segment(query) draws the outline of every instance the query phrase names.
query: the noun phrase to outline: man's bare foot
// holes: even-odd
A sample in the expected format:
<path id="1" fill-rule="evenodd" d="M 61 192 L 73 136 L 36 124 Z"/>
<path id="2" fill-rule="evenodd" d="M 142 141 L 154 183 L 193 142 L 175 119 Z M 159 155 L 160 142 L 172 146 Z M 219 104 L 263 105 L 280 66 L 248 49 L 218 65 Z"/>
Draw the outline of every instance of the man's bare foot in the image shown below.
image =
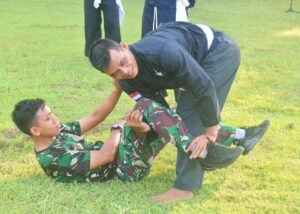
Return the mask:
<path id="1" fill-rule="evenodd" d="M 179 200 L 185 200 L 193 198 L 193 194 L 192 191 L 180 190 L 181 189 L 172 188 L 168 190 L 168 191 L 158 195 L 150 197 L 150 199 L 151 201 L 160 202 L 174 201 Z"/>

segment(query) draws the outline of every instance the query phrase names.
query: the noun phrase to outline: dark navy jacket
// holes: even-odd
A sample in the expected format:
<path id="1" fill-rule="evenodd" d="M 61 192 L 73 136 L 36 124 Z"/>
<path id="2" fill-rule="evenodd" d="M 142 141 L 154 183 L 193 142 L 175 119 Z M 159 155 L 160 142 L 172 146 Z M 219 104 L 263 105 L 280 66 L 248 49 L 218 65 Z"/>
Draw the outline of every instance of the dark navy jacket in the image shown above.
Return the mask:
<path id="1" fill-rule="evenodd" d="M 201 62 L 207 53 L 207 40 L 204 32 L 196 25 L 185 22 L 170 22 L 161 26 L 155 31 L 150 32 L 141 40 L 129 46 L 129 47 L 136 59 L 138 66 L 139 73 L 134 79 L 120 80 L 119 82 L 125 92 L 129 94 L 137 92 L 143 96 L 154 100 L 168 106 L 165 100 L 159 93 L 162 89 L 173 89 L 181 87 L 187 90 L 191 90 L 195 96 L 196 101 L 199 103 L 198 111 L 204 125 L 209 127 L 217 124 L 220 120 L 220 114 L 214 84 L 210 78 L 201 66 Z"/>

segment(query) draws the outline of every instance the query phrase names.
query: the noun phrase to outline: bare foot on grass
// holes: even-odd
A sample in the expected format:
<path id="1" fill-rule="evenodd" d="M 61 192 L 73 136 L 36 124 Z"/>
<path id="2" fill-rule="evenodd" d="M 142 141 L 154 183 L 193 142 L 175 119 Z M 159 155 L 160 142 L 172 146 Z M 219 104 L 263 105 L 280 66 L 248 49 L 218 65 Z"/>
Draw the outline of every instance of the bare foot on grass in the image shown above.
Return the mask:
<path id="1" fill-rule="evenodd" d="M 193 198 L 193 193 L 190 191 L 182 190 L 174 188 L 172 188 L 168 190 L 168 191 L 161 194 L 150 197 L 150 200 L 156 202 L 163 202 L 174 201 L 185 200 Z"/>

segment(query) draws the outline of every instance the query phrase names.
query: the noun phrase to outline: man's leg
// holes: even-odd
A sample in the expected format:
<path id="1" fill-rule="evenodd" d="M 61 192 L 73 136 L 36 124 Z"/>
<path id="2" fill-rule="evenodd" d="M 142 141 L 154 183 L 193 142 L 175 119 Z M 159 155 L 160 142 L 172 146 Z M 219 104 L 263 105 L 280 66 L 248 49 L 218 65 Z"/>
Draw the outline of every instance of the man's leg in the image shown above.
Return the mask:
<path id="1" fill-rule="evenodd" d="M 177 189 L 186 190 L 190 191 L 200 189 L 203 181 L 204 172 L 199 162 L 190 160 L 188 155 L 180 150 L 178 150 L 176 169 L 177 177 L 174 183 L 173 187 Z M 236 72 L 239 64 L 239 49 L 235 45 L 231 49 L 221 54 L 221 57 L 227 57 L 224 55 L 230 54 L 226 56 L 232 59 L 225 65 L 222 64 L 225 62 L 219 62 L 217 58 L 216 59 L 212 53 L 210 57 L 205 63 L 208 65 L 203 67 L 206 72 L 206 67 L 212 69 L 208 71 L 212 74 L 214 74 L 212 71 L 220 66 L 221 70 L 230 70 L 223 75 L 227 78 L 222 80 L 222 77 L 218 77 L 217 81 L 213 82 L 218 84 L 217 91 L 220 107 L 222 109 L 228 94 Z M 196 110 L 197 108 L 197 104 L 195 98 L 191 92 L 187 91 L 181 90 L 179 94 L 178 100 L 177 111 L 184 121 L 189 131 L 193 136 L 197 136 L 203 134 L 204 130 L 204 127 L 200 117 L 198 115 Z M 218 65 L 212 66 L 215 62 Z M 214 61 L 212 63 L 211 59 L 212 57 Z M 234 63 L 231 66 L 230 63 Z M 213 77 L 217 75 L 212 75 Z"/>
<path id="2" fill-rule="evenodd" d="M 203 61 L 202 66 L 207 73 L 211 78 L 216 88 L 220 109 L 222 109 L 224 105 L 233 82 L 240 63 L 240 51 L 238 46 L 233 39 L 232 39 L 226 34 L 220 32 L 217 34 L 215 39 L 219 42 L 217 47 L 213 50 L 210 51 Z M 235 138 L 234 141 L 238 146 L 241 146 L 245 149 L 243 154 L 245 155 L 249 153 L 266 132 L 270 124 L 270 120 L 264 120 L 260 125 L 244 128 L 245 134 L 244 138 Z M 231 138 L 227 143 L 230 144 L 232 143 L 232 135 Z M 227 128 L 227 132 L 229 131 Z"/>
<path id="3" fill-rule="evenodd" d="M 105 37 L 105 38 L 113 40 L 119 43 L 121 42 L 120 22 L 119 19 L 119 9 L 117 3 L 116 5 L 116 0 L 102 0 L 102 7 L 104 23 Z"/>
<path id="4" fill-rule="evenodd" d="M 145 0 L 144 9 L 143 8 L 142 23 L 142 33 L 141 37 L 144 37 L 145 34 L 153 30 L 154 10 L 153 5 L 152 7 L 149 3 L 149 0 Z"/>
<path id="5" fill-rule="evenodd" d="M 101 38 L 101 17 L 100 8 L 96 9 L 93 5 L 94 0 L 84 0 L 84 17 L 85 37 L 85 56 L 88 56 L 90 47 L 91 45 L 96 39 Z"/>
<path id="6" fill-rule="evenodd" d="M 177 151 L 176 174 L 176 178 L 173 184 L 173 187 L 167 191 L 161 194 L 155 196 L 150 199 L 157 201 L 164 201 L 177 200 L 188 199 L 194 196 L 193 195 L 192 191 L 200 189 L 202 184 L 204 175 L 204 171 L 201 166 L 199 160 L 195 159 L 191 160 L 186 152 L 178 147 Z M 178 98 L 177 112 L 181 117 L 190 133 L 194 136 L 200 135 L 203 131 L 202 124 L 200 119 L 195 109 L 195 103 L 191 93 L 183 94 L 180 92 Z M 191 105 L 182 105 L 187 103 Z"/>
<path id="7" fill-rule="evenodd" d="M 220 110 L 222 110 L 228 95 L 233 82 L 240 63 L 240 50 L 238 46 L 230 37 L 225 34 L 220 32 L 215 35 L 215 40 L 219 41 L 218 42 L 218 46 L 211 50 L 203 60 L 201 65 L 207 74 L 209 75 L 213 82 L 216 89 Z"/>
<path id="8" fill-rule="evenodd" d="M 122 133 L 119 150 L 119 166 L 117 170 L 118 176 L 121 180 L 132 181 L 140 180 L 147 175 L 154 159 L 167 143 L 171 143 L 178 146 L 183 150 L 193 138 L 189 134 L 181 119 L 177 114 L 166 108 L 148 99 L 142 99 L 137 104 L 135 108 L 143 112 L 144 121 L 150 125 L 151 131 L 146 134 L 134 132 L 129 126 L 125 125 Z"/>
<path id="9" fill-rule="evenodd" d="M 179 151 L 180 150 L 184 151 L 187 145 L 192 141 L 193 137 L 189 134 L 185 125 L 180 117 L 172 111 L 148 99 L 143 99 L 138 102 L 135 108 L 143 112 L 144 121 L 148 123 L 151 127 L 151 131 L 147 134 L 135 133 L 130 127 L 125 126 L 121 139 L 119 151 L 119 166 L 117 171 L 120 179 L 133 181 L 141 179 L 148 174 L 154 158 L 167 143 L 169 142 L 177 146 Z M 168 192 L 158 196 L 153 197 L 154 200 L 175 200 L 191 198 L 193 195 L 190 190 L 171 188 Z M 182 168 L 182 174 L 186 171 L 190 174 L 183 182 L 189 185 L 188 177 L 192 183 L 194 182 L 194 178 L 188 169 L 192 170 L 187 163 L 187 168 Z M 203 161 L 199 159 L 192 162 L 198 163 Z"/>

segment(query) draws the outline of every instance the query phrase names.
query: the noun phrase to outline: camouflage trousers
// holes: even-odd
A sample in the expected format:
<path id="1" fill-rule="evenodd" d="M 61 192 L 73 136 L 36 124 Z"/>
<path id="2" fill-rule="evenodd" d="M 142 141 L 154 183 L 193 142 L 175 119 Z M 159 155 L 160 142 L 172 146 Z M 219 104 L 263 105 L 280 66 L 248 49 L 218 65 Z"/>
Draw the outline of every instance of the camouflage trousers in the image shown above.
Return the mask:
<path id="1" fill-rule="evenodd" d="M 140 110 L 143 114 L 143 121 L 149 124 L 151 129 L 147 134 L 135 132 L 134 130 L 125 124 L 121 136 L 117 160 L 118 165 L 116 171 L 118 178 L 123 181 L 136 181 L 141 179 L 148 175 L 154 159 L 168 142 L 174 145 L 179 149 L 185 150 L 187 146 L 194 138 L 189 134 L 187 129 L 180 116 L 171 110 L 151 100 L 143 98 L 136 104 L 135 109 Z M 235 129 L 227 125 L 225 129 L 220 129 L 217 141 L 225 145 L 230 145 L 234 140 L 232 137 Z"/>

